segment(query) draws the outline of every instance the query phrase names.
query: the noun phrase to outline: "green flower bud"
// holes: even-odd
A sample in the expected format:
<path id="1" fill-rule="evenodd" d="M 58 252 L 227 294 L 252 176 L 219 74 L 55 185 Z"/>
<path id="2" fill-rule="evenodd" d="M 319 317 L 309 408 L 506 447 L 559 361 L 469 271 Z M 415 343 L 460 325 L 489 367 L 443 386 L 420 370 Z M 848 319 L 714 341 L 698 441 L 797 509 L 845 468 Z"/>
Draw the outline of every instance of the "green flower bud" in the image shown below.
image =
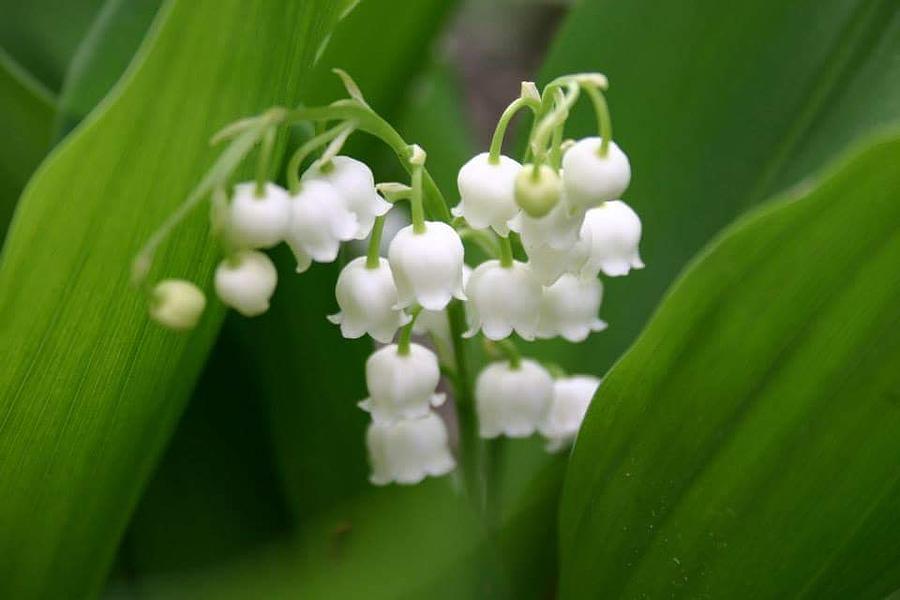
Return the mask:
<path id="1" fill-rule="evenodd" d="M 206 305 L 206 300 L 202 291 L 192 283 L 184 280 L 168 279 L 162 281 L 155 286 L 151 294 L 150 316 L 165 327 L 175 330 L 188 330 L 195 327 Z"/>
<path id="2" fill-rule="evenodd" d="M 535 170 L 534 166 L 530 164 L 525 164 L 516 176 L 515 185 L 515 200 L 519 207 L 529 216 L 537 218 L 545 216 L 556 206 L 560 199 L 561 185 L 560 178 L 552 168 L 547 165 L 542 165 Z"/>

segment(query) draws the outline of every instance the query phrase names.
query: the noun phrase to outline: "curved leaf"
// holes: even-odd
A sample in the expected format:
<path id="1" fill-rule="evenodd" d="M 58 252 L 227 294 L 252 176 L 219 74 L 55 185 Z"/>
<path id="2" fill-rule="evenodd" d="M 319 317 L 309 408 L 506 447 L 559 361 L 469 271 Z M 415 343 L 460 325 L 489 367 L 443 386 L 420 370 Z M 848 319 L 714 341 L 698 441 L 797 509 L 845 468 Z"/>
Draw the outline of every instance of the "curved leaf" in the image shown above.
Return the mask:
<path id="1" fill-rule="evenodd" d="M 605 379 L 588 415 L 572 456 L 561 509 L 562 597 L 880 598 L 900 585 L 900 475 L 896 462 L 900 451 L 900 302 L 900 136 L 880 141 L 846 161 L 814 187 L 809 183 L 732 226 L 678 281 L 641 337 Z"/>
<path id="2" fill-rule="evenodd" d="M 46 161 L 24 193 L 0 263 L 0 478 L 4 483 L 0 522 L 0 597 L 87 596 L 100 586 L 126 519 L 184 404 L 220 320 L 222 309 L 212 308 L 193 337 L 169 333 L 147 319 L 144 296 L 129 285 L 130 262 L 140 244 L 200 179 L 216 152 L 208 147 L 209 136 L 227 122 L 278 103 L 296 103 L 298 84 L 335 15 L 330 2 L 268 3 L 251 8 L 235 0 L 226 2 L 174 0 L 166 4 L 129 71 L 103 103 Z M 206 215 L 197 214 L 159 254 L 159 273 L 209 281 L 215 246 L 206 239 Z"/>
<path id="3" fill-rule="evenodd" d="M 641 214 L 645 233 L 641 251 L 647 267 L 625 278 L 609 279 L 601 314 L 611 327 L 578 346 L 558 342 L 544 346 L 553 358 L 573 370 L 605 371 L 635 338 L 669 283 L 700 247 L 741 212 L 822 167 L 854 141 L 900 116 L 900 4 L 892 0 L 756 0 L 749 2 L 722 2 L 718 0 L 584 0 L 571 12 L 542 71 L 545 80 L 567 72 L 599 70 L 610 76 L 609 97 L 616 139 L 630 156 L 633 169 L 632 185 L 623 198 Z M 581 104 L 566 135 L 577 137 L 596 132 L 590 107 Z"/>

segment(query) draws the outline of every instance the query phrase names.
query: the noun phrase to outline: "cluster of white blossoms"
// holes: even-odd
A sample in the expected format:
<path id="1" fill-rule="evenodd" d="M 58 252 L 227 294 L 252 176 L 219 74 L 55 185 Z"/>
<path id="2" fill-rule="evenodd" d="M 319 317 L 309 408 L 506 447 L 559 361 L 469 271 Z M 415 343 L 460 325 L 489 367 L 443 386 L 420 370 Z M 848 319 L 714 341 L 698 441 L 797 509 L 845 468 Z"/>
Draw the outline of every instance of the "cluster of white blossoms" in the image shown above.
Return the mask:
<path id="1" fill-rule="evenodd" d="M 264 251 L 284 241 L 293 250 L 299 274 L 317 263 L 337 261 L 344 241 L 369 239 L 367 254 L 346 262 L 336 281 L 337 312 L 327 317 L 347 339 L 368 336 L 381 345 L 364 364 L 368 397 L 358 404 L 372 418 L 366 436 L 373 484 L 411 484 L 452 471 L 456 465 L 445 420 L 435 411 L 446 400 L 439 388 L 444 373 L 452 384 L 457 404 L 472 396 L 480 438 L 544 436 L 551 452 L 572 443 L 600 381 L 589 375 L 566 376 L 560 369 L 521 356 L 511 336 L 527 341 L 560 337 L 577 343 L 608 326 L 598 316 L 603 294 L 600 276 L 619 277 L 643 266 L 638 251 L 642 225 L 636 213 L 620 199 L 631 181 L 629 159 L 611 139 L 610 121 L 603 94 L 607 80 L 600 74 L 581 74 L 554 79 L 540 95 L 532 83 L 523 84 L 521 96 L 503 112 L 489 151 L 477 155 L 461 167 L 458 176 L 459 203 L 449 212 L 425 167 L 425 151 L 407 143 L 367 105 L 353 83 L 343 74 L 351 97 L 323 108 L 271 111 L 254 120 L 241 121 L 226 132 L 237 139 L 251 133 L 261 140 L 257 180 L 233 185 L 229 200 L 214 201 L 214 222 L 227 253 L 213 275 L 216 294 L 222 302 L 248 318 L 266 312 L 279 280 L 276 267 Z M 347 137 L 357 129 L 378 136 L 391 145 L 411 175 L 409 183 L 378 184 L 366 164 L 338 153 Z M 151 316 L 173 329 L 188 329 L 197 323 L 206 302 L 196 285 L 168 278 L 152 289 Z M 304 143 L 288 163 L 287 189 L 265 178 L 275 126 L 302 120 L 339 123 Z M 568 113 L 581 92 L 588 94 L 596 110 L 600 136 L 573 141 L 562 138 Z M 535 120 L 522 163 L 500 153 L 509 120 L 521 109 L 531 109 Z M 472 382 L 464 381 L 463 339 L 481 335 L 495 355 Z M 379 253 L 386 214 L 400 201 L 409 201 L 413 221 L 390 239 L 386 258 Z M 478 245 L 481 264 L 467 266 L 464 239 Z M 444 212 L 425 216 L 425 199 L 438 203 Z M 298 167 L 316 151 L 320 154 L 301 175 Z"/>

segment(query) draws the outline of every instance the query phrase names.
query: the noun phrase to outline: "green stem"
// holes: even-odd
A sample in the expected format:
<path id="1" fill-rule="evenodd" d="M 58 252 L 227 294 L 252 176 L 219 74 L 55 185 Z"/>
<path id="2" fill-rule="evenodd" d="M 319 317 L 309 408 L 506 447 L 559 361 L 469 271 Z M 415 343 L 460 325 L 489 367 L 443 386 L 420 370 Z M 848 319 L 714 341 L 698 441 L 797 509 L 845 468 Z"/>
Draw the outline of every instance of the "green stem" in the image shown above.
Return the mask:
<path id="1" fill-rule="evenodd" d="M 488 162 L 491 164 L 498 164 L 499 162 L 504 137 L 510 121 L 522 108 L 530 108 L 535 112 L 537 111 L 540 103 L 531 98 L 521 97 L 509 104 L 502 114 L 495 129 L 490 146 Z"/>
<path id="2" fill-rule="evenodd" d="M 508 236 L 500 236 L 499 241 L 499 260 L 501 267 L 508 268 L 512 267 L 514 262 L 512 248 L 510 240 Z"/>
<path id="3" fill-rule="evenodd" d="M 254 194 L 258 198 L 264 197 L 266 185 L 269 178 L 269 173 L 271 165 L 271 158 L 277 129 L 273 126 L 267 129 L 263 137 L 260 147 L 256 168 L 256 181 Z"/>
<path id="4" fill-rule="evenodd" d="M 496 236 L 485 230 L 474 230 L 467 227 L 463 227 L 456 230 L 462 240 L 470 240 L 483 250 L 487 254 L 492 257 L 500 256 L 500 248 L 498 244 Z"/>
<path id="5" fill-rule="evenodd" d="M 412 187 L 411 208 L 411 213 L 413 232 L 417 234 L 425 233 L 426 229 L 425 220 L 423 198 L 423 177 L 424 165 L 414 165 L 412 172 L 411 187 Z"/>
<path id="6" fill-rule="evenodd" d="M 418 316 L 422 310 L 420 306 L 416 306 L 410 310 L 411 321 L 401 329 L 398 340 L 398 354 L 402 356 L 410 354 L 411 337 L 414 324 Z"/>
<path id="7" fill-rule="evenodd" d="M 380 267 L 380 246 L 384 227 L 385 217 L 384 215 L 376 217 L 372 230 L 367 250 L 367 256 L 365 265 L 367 269 L 375 269 Z"/>
<path id="8" fill-rule="evenodd" d="M 521 355 L 515 343 L 509 339 L 506 339 L 495 342 L 496 347 L 505 355 L 509 362 L 511 369 L 516 370 L 520 368 L 521 364 Z"/>
<path id="9" fill-rule="evenodd" d="M 594 86 L 585 84 L 582 87 L 588 95 L 594 107 L 600 135 L 602 139 L 600 147 L 598 151 L 599 156 L 606 156 L 610 142 L 612 138 L 612 126 L 608 106 L 604 96 L 600 90 Z"/>

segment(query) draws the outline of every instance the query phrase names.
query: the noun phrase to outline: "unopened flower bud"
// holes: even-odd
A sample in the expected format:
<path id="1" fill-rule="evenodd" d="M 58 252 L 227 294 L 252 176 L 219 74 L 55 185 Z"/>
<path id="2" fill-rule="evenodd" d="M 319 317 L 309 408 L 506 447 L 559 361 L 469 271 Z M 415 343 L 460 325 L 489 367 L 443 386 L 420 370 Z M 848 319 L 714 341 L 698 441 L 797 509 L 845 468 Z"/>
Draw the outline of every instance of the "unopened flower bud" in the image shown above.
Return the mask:
<path id="1" fill-rule="evenodd" d="M 627 157 L 614 142 L 609 142 L 607 152 L 603 157 L 599 153 L 603 138 L 591 137 L 580 140 L 565 152 L 562 160 L 563 172 L 562 177 L 567 196 L 572 205 L 584 209 L 598 206 L 604 202 L 620 198 L 628 186 L 631 175 L 630 165 Z"/>
<path id="2" fill-rule="evenodd" d="M 606 330 L 607 324 L 597 317 L 602 299 L 602 284 L 598 278 L 583 278 L 566 272 L 554 284 L 544 289 L 541 305 L 538 332 L 538 337 L 545 338 L 560 336 L 570 342 L 577 343 L 585 340 L 591 332 Z"/>
<path id="3" fill-rule="evenodd" d="M 428 476 L 443 476 L 455 468 L 455 460 L 450 452 L 446 427 L 437 414 L 430 412 L 424 418 L 403 420 L 392 422 L 373 422 L 367 430 L 366 439 L 371 467 L 370 482 L 375 485 L 386 485 L 393 482 L 400 484 L 416 484 Z"/>
<path id="4" fill-rule="evenodd" d="M 202 291 L 195 285 L 189 281 L 177 279 L 168 279 L 160 282 L 153 288 L 149 313 L 152 318 L 167 328 L 175 330 L 188 330 L 195 327 L 205 309 L 206 299 Z"/>
<path id="5" fill-rule="evenodd" d="M 297 261 L 297 272 L 303 272 L 308 268 L 313 260 L 322 263 L 333 262 L 337 257 L 341 242 L 353 239 L 359 225 L 354 214 L 348 210 L 341 196 L 335 187 L 325 181 L 315 178 L 303 182 L 299 193 L 291 199 L 291 218 L 286 240 L 293 251 Z"/>
<path id="6" fill-rule="evenodd" d="M 437 357 L 432 351 L 418 344 L 412 343 L 407 353 L 400 353 L 396 344 L 387 345 L 373 353 L 366 362 L 366 381 L 370 396 L 360 403 L 360 407 L 371 413 L 373 420 L 377 422 L 424 417 L 431 409 L 443 403 L 445 395 L 435 393 L 440 377 L 440 371 Z"/>
<path id="7" fill-rule="evenodd" d="M 524 358 L 516 369 L 507 362 L 496 362 L 489 365 L 480 373 L 476 381 L 475 396 L 481 438 L 492 438 L 502 435 L 510 437 L 526 437 L 534 433 L 545 420 L 551 404 L 553 391 L 553 380 L 548 372 L 538 362 Z"/>
<path id="8" fill-rule="evenodd" d="M 499 235 L 505 235 L 509 232 L 507 223 L 518 211 L 515 195 L 515 185 L 516 177 L 521 168 L 517 161 L 501 155 L 497 163 L 490 162 L 488 153 L 481 153 L 472 158 L 460 169 L 457 180 L 461 200 L 459 205 L 453 209 L 454 216 L 464 217 L 472 229 L 483 229 L 491 226 Z"/>
<path id="9" fill-rule="evenodd" d="M 546 419 L 540 428 L 540 433 L 548 439 L 547 450 L 553 452 L 560 449 L 575 439 L 592 400 L 600 384 L 600 380 L 595 377 L 584 375 L 559 378 L 554 382 L 552 403 Z"/>
<path id="10" fill-rule="evenodd" d="M 277 270 L 267 255 L 257 251 L 245 250 L 237 252 L 220 262 L 215 272 L 215 290 L 222 302 L 247 317 L 257 316 L 267 311 L 269 307 L 269 301 L 276 287 L 277 281 Z"/>
<path id="11" fill-rule="evenodd" d="M 332 185 L 338 193 L 347 209 L 356 217 L 357 227 L 353 235 L 353 239 L 365 239 L 371 232 L 376 217 L 383 215 L 389 211 L 392 205 L 381 197 L 376 190 L 373 173 L 365 163 L 347 156 L 336 156 L 331 159 L 327 171 L 313 167 L 303 175 L 304 181 L 319 179 Z"/>
<path id="12" fill-rule="evenodd" d="M 640 257 L 638 248 L 641 237 L 641 222 L 637 214 L 624 201 L 608 201 L 601 206 L 587 211 L 581 231 L 581 237 L 586 247 L 587 257 L 582 269 L 582 274 L 586 277 L 596 277 L 601 271 L 611 277 L 627 275 L 631 269 L 640 269 L 645 266 Z"/>
<path id="13" fill-rule="evenodd" d="M 231 201 L 226 210 L 224 226 L 228 241 L 236 247 L 250 249 L 271 247 L 281 242 L 287 233 L 290 217 L 290 199 L 287 191 L 274 183 L 266 183 L 262 196 L 256 196 L 256 182 L 244 182 L 235 186 Z"/>
<path id="14" fill-rule="evenodd" d="M 541 285 L 525 264 L 515 261 L 508 267 L 501 266 L 499 260 L 488 260 L 477 267 L 473 272 L 466 287 L 469 329 L 465 335 L 471 337 L 481 330 L 488 339 L 501 340 L 507 337 L 514 331 L 527 340 L 534 339 L 538 321 L 542 290 Z"/>
<path id="15" fill-rule="evenodd" d="M 465 300 L 462 284 L 464 250 L 461 239 L 455 230 L 445 223 L 427 221 L 423 233 L 415 233 L 413 224 L 401 229 L 390 243 L 388 258 L 398 291 L 398 308 L 404 308 L 417 303 L 427 310 L 443 310 L 453 297 Z"/>
<path id="16" fill-rule="evenodd" d="M 543 217 L 556 207 L 560 200 L 561 182 L 556 172 L 548 164 L 541 165 L 536 169 L 530 164 L 522 167 L 516 176 L 515 185 L 515 199 L 518 206 L 528 215 L 535 218 Z"/>
<path id="17" fill-rule="evenodd" d="M 411 318 L 395 307 L 398 300 L 397 292 L 388 261 L 380 257 L 378 267 L 368 268 L 366 257 L 358 257 L 345 266 L 338 277 L 336 285 L 336 299 L 342 311 L 327 317 L 331 322 L 340 325 L 342 334 L 345 338 L 354 339 L 366 334 L 383 344 L 391 342 L 398 328 L 408 323 Z"/>

